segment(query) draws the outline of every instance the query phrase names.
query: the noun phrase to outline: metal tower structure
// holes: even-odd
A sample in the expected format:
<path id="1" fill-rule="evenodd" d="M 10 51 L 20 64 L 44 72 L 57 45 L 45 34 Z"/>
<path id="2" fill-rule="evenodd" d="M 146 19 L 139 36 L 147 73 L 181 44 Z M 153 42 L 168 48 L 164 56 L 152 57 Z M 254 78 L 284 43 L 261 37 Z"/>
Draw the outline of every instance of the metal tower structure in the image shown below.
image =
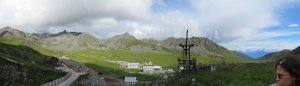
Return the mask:
<path id="1" fill-rule="evenodd" d="M 178 60 L 178 72 L 179 76 L 186 75 L 189 73 L 197 73 L 196 60 L 195 58 L 191 58 L 190 51 L 190 49 L 195 45 L 193 44 L 189 44 L 188 41 L 188 31 L 187 29 L 186 34 L 185 44 L 179 44 L 180 48 L 181 46 L 183 50 L 183 54 L 181 59 L 180 57 Z"/>

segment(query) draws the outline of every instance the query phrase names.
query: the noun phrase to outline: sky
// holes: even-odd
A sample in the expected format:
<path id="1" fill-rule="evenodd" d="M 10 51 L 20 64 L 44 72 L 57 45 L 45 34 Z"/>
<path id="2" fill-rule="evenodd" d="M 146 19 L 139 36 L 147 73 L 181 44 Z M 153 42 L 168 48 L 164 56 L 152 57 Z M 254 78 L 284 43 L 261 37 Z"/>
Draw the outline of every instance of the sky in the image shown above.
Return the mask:
<path id="1" fill-rule="evenodd" d="M 230 50 L 236 50 L 245 52 L 250 51 L 278 51 L 284 49 L 293 49 L 300 45 L 300 0 L 0 0 L 0 27 L 8 26 L 30 33 L 42 33 L 46 32 L 51 33 L 56 33 L 65 30 L 70 31 L 90 33 L 100 39 L 104 39 L 127 32 L 139 39 L 152 39 L 163 40 L 169 37 L 185 37 L 185 30 L 189 30 L 189 36 L 206 37 Z"/>

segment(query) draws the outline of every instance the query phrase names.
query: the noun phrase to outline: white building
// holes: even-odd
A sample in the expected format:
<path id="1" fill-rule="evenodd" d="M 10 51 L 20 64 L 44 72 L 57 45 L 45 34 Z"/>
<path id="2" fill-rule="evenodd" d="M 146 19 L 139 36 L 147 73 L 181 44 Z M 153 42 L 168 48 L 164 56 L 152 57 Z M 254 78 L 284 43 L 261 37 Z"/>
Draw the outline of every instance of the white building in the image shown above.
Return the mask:
<path id="1" fill-rule="evenodd" d="M 127 63 L 126 67 L 129 68 L 139 68 L 139 63 Z"/>
<path id="2" fill-rule="evenodd" d="M 143 66 L 143 72 L 153 73 L 156 72 L 154 73 L 162 72 L 162 67 L 160 66 Z"/>
<path id="3" fill-rule="evenodd" d="M 125 77 L 124 81 L 126 85 L 126 86 L 130 85 L 134 85 L 138 82 L 137 81 L 136 77 L 126 76 Z"/>

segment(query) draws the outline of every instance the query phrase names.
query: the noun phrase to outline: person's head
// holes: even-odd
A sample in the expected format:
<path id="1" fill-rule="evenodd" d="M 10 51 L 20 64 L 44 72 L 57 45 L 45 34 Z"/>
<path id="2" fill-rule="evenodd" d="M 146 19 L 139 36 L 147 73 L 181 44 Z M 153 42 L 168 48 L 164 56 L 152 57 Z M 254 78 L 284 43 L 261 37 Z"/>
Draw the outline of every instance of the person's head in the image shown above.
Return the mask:
<path id="1" fill-rule="evenodd" d="M 276 79 L 277 83 L 281 86 L 300 86 L 300 57 L 292 56 L 287 56 L 287 57 L 280 59 L 277 61 L 275 66 L 276 68 Z"/>

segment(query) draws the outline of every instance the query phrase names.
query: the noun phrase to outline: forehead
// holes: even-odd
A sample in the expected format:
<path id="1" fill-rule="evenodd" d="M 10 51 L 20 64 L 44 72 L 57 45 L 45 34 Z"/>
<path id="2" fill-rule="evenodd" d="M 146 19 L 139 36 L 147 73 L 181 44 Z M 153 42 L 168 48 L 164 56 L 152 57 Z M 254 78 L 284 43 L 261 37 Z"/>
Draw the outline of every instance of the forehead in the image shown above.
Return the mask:
<path id="1" fill-rule="evenodd" d="M 276 73 L 287 74 L 289 73 L 281 66 L 279 64 L 276 68 Z"/>

